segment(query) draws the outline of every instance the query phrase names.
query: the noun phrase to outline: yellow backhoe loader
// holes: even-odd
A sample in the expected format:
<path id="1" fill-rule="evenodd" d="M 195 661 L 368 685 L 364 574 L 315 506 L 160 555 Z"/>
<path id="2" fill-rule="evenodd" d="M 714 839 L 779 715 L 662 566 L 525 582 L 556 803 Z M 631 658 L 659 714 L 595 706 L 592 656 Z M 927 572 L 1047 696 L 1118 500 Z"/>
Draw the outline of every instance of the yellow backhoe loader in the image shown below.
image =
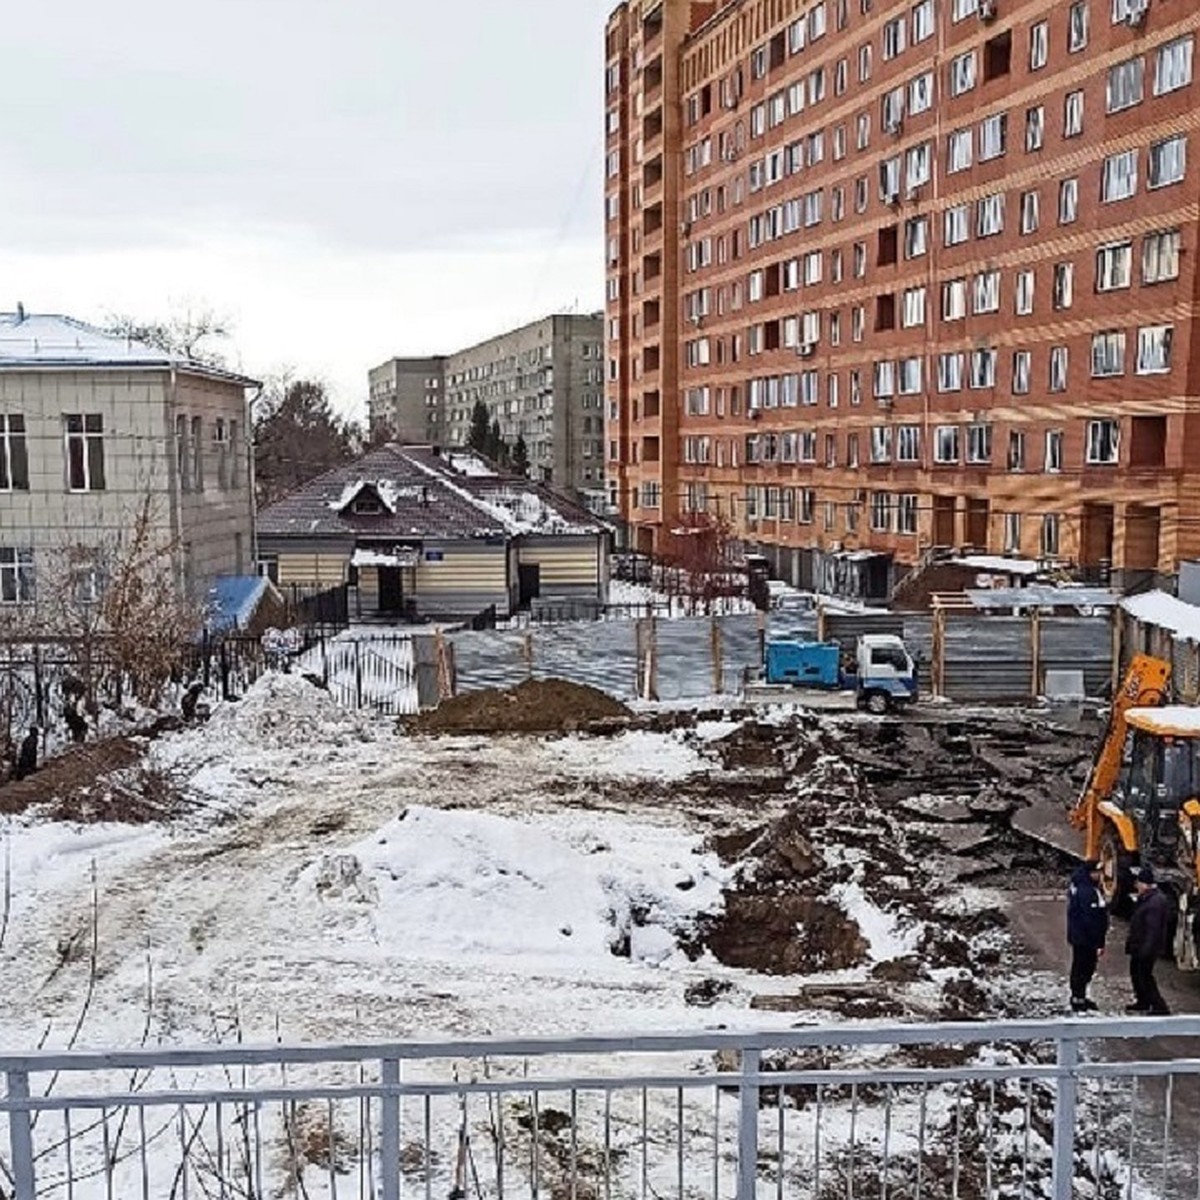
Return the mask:
<path id="1" fill-rule="evenodd" d="M 1174 939 L 1175 957 L 1182 970 L 1200 970 L 1200 707 L 1166 704 L 1172 667 L 1161 659 L 1139 654 L 1133 659 L 1120 690 L 1113 703 L 1108 730 L 1081 795 L 1070 815 L 1071 824 L 1084 833 L 1083 857 L 1101 862 L 1104 890 L 1116 915 L 1128 915 L 1135 866 L 1151 865 L 1164 892 L 1176 900 L 1178 917 Z"/>

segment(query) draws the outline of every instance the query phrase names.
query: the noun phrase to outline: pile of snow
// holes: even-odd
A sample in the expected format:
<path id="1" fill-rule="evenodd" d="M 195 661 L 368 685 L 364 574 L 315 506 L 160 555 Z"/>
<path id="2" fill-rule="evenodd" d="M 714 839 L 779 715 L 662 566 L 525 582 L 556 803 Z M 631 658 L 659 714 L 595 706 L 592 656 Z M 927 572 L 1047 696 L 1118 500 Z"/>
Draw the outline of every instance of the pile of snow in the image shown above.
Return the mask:
<path id="1" fill-rule="evenodd" d="M 658 964 L 675 954 L 678 934 L 689 930 L 697 915 L 719 907 L 726 872 L 714 854 L 702 851 L 695 835 L 624 820 L 572 814 L 524 819 L 464 810 L 443 811 L 414 805 L 372 836 L 309 865 L 295 885 L 325 907 L 326 937 L 360 942 L 380 957 L 476 963 L 483 969 L 610 968 L 615 955 Z"/>
<path id="2" fill-rule="evenodd" d="M 591 523 L 583 524 L 569 520 L 556 507 L 534 491 L 514 487 L 483 491 L 474 499 L 477 506 L 502 523 L 509 532 L 515 534 L 552 534 L 559 535 L 590 534 L 598 531 Z"/>
<path id="3" fill-rule="evenodd" d="M 649 778 L 679 780 L 713 768 L 715 762 L 703 756 L 695 746 L 685 743 L 682 733 L 659 733 L 646 730 L 630 730 L 614 737 L 588 740 L 566 739 L 550 744 L 549 756 L 555 767 L 571 776 L 587 779 L 608 777 Z"/>
<path id="4" fill-rule="evenodd" d="M 472 477 L 493 477 L 497 474 L 488 463 L 478 455 L 471 453 L 451 453 L 446 455 L 445 459 L 453 470 L 462 475 Z"/>
<path id="5" fill-rule="evenodd" d="M 301 675 L 270 672 L 258 680 L 238 702 L 220 706 L 208 724 L 209 741 L 242 743 L 269 750 L 299 749 L 320 742 L 344 745 L 368 737 L 367 725 L 355 715 L 341 708 L 329 693 L 310 682 Z"/>

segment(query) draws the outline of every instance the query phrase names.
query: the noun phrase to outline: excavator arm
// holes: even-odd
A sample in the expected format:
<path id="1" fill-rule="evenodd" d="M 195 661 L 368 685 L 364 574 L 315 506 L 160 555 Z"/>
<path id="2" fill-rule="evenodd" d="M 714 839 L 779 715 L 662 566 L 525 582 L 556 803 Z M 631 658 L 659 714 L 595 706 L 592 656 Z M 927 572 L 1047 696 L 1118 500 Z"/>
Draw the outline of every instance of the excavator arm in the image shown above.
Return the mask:
<path id="1" fill-rule="evenodd" d="M 1140 654 L 1134 656 L 1119 691 L 1114 697 L 1107 731 L 1081 795 L 1070 815 L 1071 825 L 1086 832 L 1086 858 L 1096 857 L 1105 818 L 1099 807 L 1110 798 L 1119 778 L 1127 732 L 1126 714 L 1133 708 L 1159 706 L 1165 699 L 1172 666 L 1161 658 Z"/>

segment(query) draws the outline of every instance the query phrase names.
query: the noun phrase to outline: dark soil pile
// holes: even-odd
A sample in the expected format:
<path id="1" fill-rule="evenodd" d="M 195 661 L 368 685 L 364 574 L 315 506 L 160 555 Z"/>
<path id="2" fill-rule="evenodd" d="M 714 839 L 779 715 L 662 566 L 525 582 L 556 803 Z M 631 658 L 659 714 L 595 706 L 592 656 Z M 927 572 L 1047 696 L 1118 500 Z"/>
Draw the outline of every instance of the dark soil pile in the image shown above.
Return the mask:
<path id="1" fill-rule="evenodd" d="M 607 694 L 596 689 L 557 678 L 528 680 L 510 689 L 490 689 L 463 694 L 443 702 L 439 707 L 412 720 L 407 727 L 412 731 L 422 733 L 546 733 L 584 731 L 613 732 L 632 716 L 628 708 Z"/>

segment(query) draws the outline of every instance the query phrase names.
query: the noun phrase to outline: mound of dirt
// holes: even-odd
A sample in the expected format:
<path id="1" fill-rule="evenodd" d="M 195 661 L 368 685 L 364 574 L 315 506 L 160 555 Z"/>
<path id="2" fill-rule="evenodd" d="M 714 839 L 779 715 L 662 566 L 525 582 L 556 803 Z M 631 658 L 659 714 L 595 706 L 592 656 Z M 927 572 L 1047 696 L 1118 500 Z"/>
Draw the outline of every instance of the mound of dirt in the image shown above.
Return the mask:
<path id="1" fill-rule="evenodd" d="M 724 910 L 713 920 L 704 934 L 707 945 L 717 959 L 726 965 L 776 975 L 800 975 L 851 968 L 864 963 L 869 948 L 856 922 L 838 907 L 807 894 L 751 894 L 732 892 L 726 894 Z"/>
<path id="2" fill-rule="evenodd" d="M 439 708 L 419 716 L 409 723 L 408 729 L 420 733 L 539 733 L 570 732 L 600 725 L 623 722 L 633 716 L 628 708 L 604 692 L 558 678 L 528 680 L 510 689 L 490 689 L 463 694 L 443 702 Z"/>

